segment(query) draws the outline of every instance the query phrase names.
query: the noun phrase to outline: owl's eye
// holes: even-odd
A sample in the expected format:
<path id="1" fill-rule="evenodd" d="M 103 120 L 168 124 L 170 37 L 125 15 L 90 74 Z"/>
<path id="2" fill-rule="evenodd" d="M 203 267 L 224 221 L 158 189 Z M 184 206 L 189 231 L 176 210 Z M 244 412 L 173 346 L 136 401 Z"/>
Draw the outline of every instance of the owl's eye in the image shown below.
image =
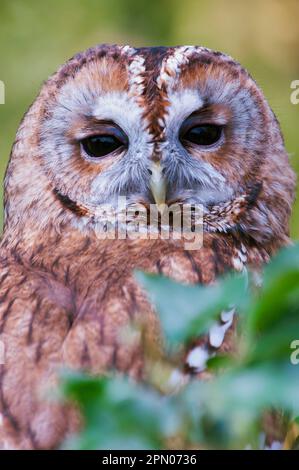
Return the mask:
<path id="1" fill-rule="evenodd" d="M 113 127 L 106 126 L 108 127 L 102 129 L 103 133 L 91 136 L 86 138 L 81 141 L 82 146 L 87 155 L 94 158 L 100 158 L 108 155 L 114 152 L 119 149 L 123 148 L 127 146 L 127 138 L 125 134 L 120 129 Z"/>
<path id="2" fill-rule="evenodd" d="M 203 124 L 201 125 L 197 125 L 188 129 L 180 135 L 183 142 L 190 143 L 201 146 L 210 146 L 218 142 L 221 138 L 223 129 L 222 126 L 210 124 Z"/>

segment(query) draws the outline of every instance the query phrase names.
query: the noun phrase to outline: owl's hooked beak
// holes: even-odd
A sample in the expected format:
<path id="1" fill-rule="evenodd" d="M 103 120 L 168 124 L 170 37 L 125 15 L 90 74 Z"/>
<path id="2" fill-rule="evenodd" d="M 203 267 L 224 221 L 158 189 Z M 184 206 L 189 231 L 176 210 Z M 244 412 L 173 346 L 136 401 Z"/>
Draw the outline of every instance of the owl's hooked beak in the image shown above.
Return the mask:
<path id="1" fill-rule="evenodd" d="M 151 177 L 150 178 L 150 188 L 155 202 L 158 208 L 159 212 L 163 212 L 165 206 L 166 198 L 166 188 L 167 190 L 166 180 L 163 174 L 160 162 L 153 162 L 150 168 Z"/>

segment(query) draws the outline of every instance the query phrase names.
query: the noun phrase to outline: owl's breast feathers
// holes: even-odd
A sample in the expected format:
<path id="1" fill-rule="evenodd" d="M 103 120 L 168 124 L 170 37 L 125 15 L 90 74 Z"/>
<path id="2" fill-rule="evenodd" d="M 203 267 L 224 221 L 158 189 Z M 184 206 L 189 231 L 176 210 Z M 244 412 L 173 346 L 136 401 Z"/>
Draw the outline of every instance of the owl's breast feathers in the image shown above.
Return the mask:
<path id="1" fill-rule="evenodd" d="M 0 329 L 1 335 L 11 334 L 31 351 L 31 359 L 38 364 L 49 353 L 48 348 L 55 340 L 55 331 L 60 330 L 57 334 L 56 355 L 66 358 L 71 356 L 76 359 L 76 365 L 87 365 L 96 370 L 115 365 L 123 369 L 131 365 L 131 360 L 115 348 L 117 331 L 121 325 L 141 315 L 152 315 L 153 311 L 148 302 L 146 296 L 135 281 L 133 271 L 137 269 L 169 276 L 178 281 L 194 283 L 210 283 L 227 270 L 236 268 L 236 254 L 240 245 L 232 235 L 206 234 L 204 238 L 204 245 L 199 251 L 185 251 L 182 241 L 154 240 L 107 240 L 99 241 L 94 238 L 81 239 L 74 234 L 66 237 L 60 235 L 49 241 L 41 241 L 32 254 L 24 253 L 2 253 L 1 284 L 1 306 Z M 250 246 L 247 251 L 248 263 L 259 265 L 267 259 L 266 252 Z M 72 348 L 71 339 L 76 331 L 78 337 L 75 354 L 71 354 Z M 93 341 L 85 340 L 86 335 L 92 335 Z"/>

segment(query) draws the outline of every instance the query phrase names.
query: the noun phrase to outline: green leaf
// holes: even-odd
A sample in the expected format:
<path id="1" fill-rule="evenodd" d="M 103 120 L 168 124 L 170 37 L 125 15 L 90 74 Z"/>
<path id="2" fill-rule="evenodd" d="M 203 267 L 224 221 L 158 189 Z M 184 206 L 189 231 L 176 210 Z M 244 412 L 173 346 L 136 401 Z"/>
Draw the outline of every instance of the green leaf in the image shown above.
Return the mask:
<path id="1" fill-rule="evenodd" d="M 218 371 L 226 368 L 233 365 L 234 361 L 232 357 L 227 355 L 217 355 L 213 357 L 212 357 L 207 361 L 206 365 L 209 371 Z"/>
<path id="2" fill-rule="evenodd" d="M 219 314 L 222 310 L 227 309 L 231 305 L 242 307 L 247 300 L 246 287 L 247 277 L 239 275 L 233 275 L 220 280 L 214 286 L 183 285 L 165 277 L 137 272 L 136 277 L 140 284 L 144 287 L 155 306 L 158 312 L 164 334 L 167 340 L 171 343 L 178 343 L 186 341 L 193 337 L 198 336 L 206 332 L 212 322 Z"/>
<path id="3" fill-rule="evenodd" d="M 85 429 L 80 436 L 76 436 L 66 442 L 64 448 L 101 449 L 109 448 L 132 449 L 144 448 L 151 449 L 161 448 L 164 440 L 181 426 L 180 410 L 175 410 L 171 399 L 166 400 L 157 392 L 146 386 L 120 376 L 95 378 L 82 374 L 66 373 L 63 378 L 62 385 L 64 396 L 75 401 L 82 411 L 85 421 Z"/>
<path id="4" fill-rule="evenodd" d="M 263 285 L 257 298 L 252 297 L 251 302 L 247 307 L 248 331 L 251 333 L 261 332 L 273 327 L 275 324 L 279 325 L 279 322 L 287 317 L 292 318 L 298 317 L 299 313 L 299 244 L 284 249 L 264 268 Z"/>
<path id="5" fill-rule="evenodd" d="M 278 361 L 277 360 L 289 359 L 292 352 L 290 345 L 293 340 L 299 338 L 299 323 L 297 318 L 288 318 L 286 315 L 286 318 L 282 318 L 281 322 L 277 323 L 271 328 L 270 327 L 261 334 L 256 336 L 254 342 L 252 337 L 252 347 L 247 359 L 250 362 Z"/>
<path id="6" fill-rule="evenodd" d="M 264 269 L 263 283 L 266 288 L 269 285 L 283 274 L 291 271 L 295 271 L 295 272 L 299 270 L 299 243 L 295 244 L 282 249 L 270 262 Z"/>
<path id="7" fill-rule="evenodd" d="M 274 364 L 265 364 L 248 367 L 235 367 L 210 381 L 200 381 L 192 382 L 181 394 L 182 405 L 188 415 L 193 417 L 192 425 L 189 429 L 196 442 L 198 437 L 214 446 L 240 448 L 249 443 L 248 438 L 253 439 L 261 432 L 259 424 L 262 414 L 273 407 L 290 412 L 292 416 L 297 416 L 299 409 L 299 373 L 297 368 L 284 362 Z"/>
<path id="8" fill-rule="evenodd" d="M 283 317 L 287 316 L 298 317 L 299 311 L 299 266 L 297 270 L 289 270 L 278 273 L 276 277 L 272 277 L 271 281 L 262 289 L 260 297 L 251 306 L 248 313 L 248 324 L 250 332 L 262 331 L 272 326 L 274 322 L 278 322 Z"/>

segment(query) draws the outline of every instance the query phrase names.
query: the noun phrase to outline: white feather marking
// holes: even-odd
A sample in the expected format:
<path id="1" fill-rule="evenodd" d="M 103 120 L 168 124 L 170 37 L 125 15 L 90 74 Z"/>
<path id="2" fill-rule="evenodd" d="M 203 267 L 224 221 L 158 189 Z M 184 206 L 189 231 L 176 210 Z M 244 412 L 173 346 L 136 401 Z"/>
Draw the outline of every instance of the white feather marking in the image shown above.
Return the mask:
<path id="1" fill-rule="evenodd" d="M 136 96 L 140 98 L 144 91 L 145 87 L 145 66 L 144 64 L 145 60 L 143 56 L 137 55 L 128 66 L 129 78 L 130 91 L 130 95 Z"/>
<path id="2" fill-rule="evenodd" d="M 171 374 L 168 381 L 168 387 L 174 392 L 179 391 L 188 381 L 188 376 L 182 372 L 178 369 L 174 369 L 171 373 Z"/>
<path id="3" fill-rule="evenodd" d="M 190 56 L 195 53 L 198 48 L 191 46 L 183 46 L 177 48 L 173 50 L 172 54 L 165 59 L 163 61 L 160 74 L 157 80 L 157 84 L 160 89 L 164 86 L 168 89 L 172 86 L 179 73 L 182 66 L 188 63 Z"/>
<path id="4" fill-rule="evenodd" d="M 224 311 L 221 312 L 221 320 L 226 323 L 232 320 L 235 312 L 235 308 L 232 308 L 232 309 Z"/>
<path id="5" fill-rule="evenodd" d="M 189 367 L 193 368 L 198 372 L 205 370 L 207 361 L 209 359 L 210 355 L 208 351 L 205 347 L 197 346 L 189 352 L 186 361 Z"/>
<path id="6" fill-rule="evenodd" d="M 241 272 L 243 270 L 244 266 L 243 262 L 242 261 L 239 257 L 234 257 L 233 259 L 232 257 L 232 262 L 233 268 L 237 271 Z"/>
<path id="7" fill-rule="evenodd" d="M 124 54 L 129 56 L 133 55 L 136 51 L 134 48 L 129 45 L 125 45 L 123 46 L 119 46 L 119 48 Z"/>
<path id="8" fill-rule="evenodd" d="M 211 345 L 215 348 L 220 348 L 220 347 L 223 343 L 225 335 L 227 331 L 230 327 L 232 325 L 233 319 L 233 314 L 230 319 L 225 323 L 221 324 L 217 322 L 213 325 L 212 326 L 209 331 L 209 341 Z"/>
<path id="9" fill-rule="evenodd" d="M 262 276 L 260 272 L 256 271 L 252 270 L 254 271 L 251 271 L 252 279 L 254 284 L 257 288 L 261 288 L 263 284 L 263 280 Z"/>

